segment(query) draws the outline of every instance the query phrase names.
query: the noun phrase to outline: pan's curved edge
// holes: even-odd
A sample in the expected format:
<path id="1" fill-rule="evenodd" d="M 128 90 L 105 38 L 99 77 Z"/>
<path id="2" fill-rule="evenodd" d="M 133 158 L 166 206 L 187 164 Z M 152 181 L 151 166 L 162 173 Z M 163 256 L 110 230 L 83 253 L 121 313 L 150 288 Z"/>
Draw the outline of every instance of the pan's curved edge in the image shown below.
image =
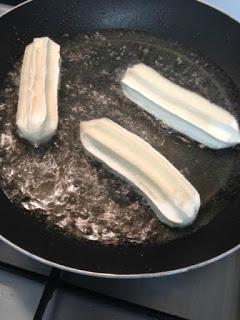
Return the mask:
<path id="1" fill-rule="evenodd" d="M 34 0 L 27 0 L 15 6 L 13 6 L 6 10 L 6 12 L 2 13 L 0 16 L 0 18 L 19 8 L 20 7 L 25 5 L 33 1 Z"/>
<path id="2" fill-rule="evenodd" d="M 238 19 L 236 14 L 236 16 L 225 10 L 224 11 L 221 7 L 220 8 L 221 4 L 219 5 L 215 3 L 215 4 L 212 3 L 206 0 L 205 1 L 201 0 L 195 0 L 202 4 L 207 6 L 217 11 L 238 22 L 240 22 L 239 17 Z"/>
<path id="3" fill-rule="evenodd" d="M 180 274 L 189 271 L 195 270 L 202 267 L 206 266 L 221 259 L 226 257 L 231 254 L 240 249 L 240 244 L 222 254 L 210 259 L 197 264 L 192 265 L 187 267 L 174 270 L 166 271 L 162 272 L 137 274 L 121 274 L 101 273 L 84 270 L 68 267 L 64 265 L 58 264 L 49 260 L 40 257 L 30 252 L 23 249 L 11 242 L 1 235 L 0 236 L 0 240 L 1 240 L 14 249 L 27 256 L 41 263 L 69 272 L 82 275 L 96 277 L 100 278 L 119 279 L 134 279 L 143 278 L 147 279 L 148 278 L 161 277 Z"/>

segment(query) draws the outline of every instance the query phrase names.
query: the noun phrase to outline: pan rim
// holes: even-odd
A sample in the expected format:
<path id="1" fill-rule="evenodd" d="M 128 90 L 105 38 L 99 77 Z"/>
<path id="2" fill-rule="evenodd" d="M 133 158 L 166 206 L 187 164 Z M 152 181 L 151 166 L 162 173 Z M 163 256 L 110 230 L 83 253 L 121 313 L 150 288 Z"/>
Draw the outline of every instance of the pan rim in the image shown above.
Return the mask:
<path id="1" fill-rule="evenodd" d="M 10 7 L 7 11 L 0 15 L 0 19 L 1 18 L 4 16 L 9 14 L 20 7 L 21 7 L 28 4 L 32 2 L 34 0 L 25 0 L 25 1 L 15 6 Z"/>
<path id="2" fill-rule="evenodd" d="M 240 22 L 224 11 L 223 11 L 215 6 L 212 5 L 208 3 L 203 2 L 200 0 L 192 0 L 192 2 L 196 2 L 200 4 L 208 7 L 224 15 L 238 23 L 240 23 Z M 25 0 L 25 1 L 15 6 L 14 6 L 1 15 L 0 18 L 2 18 L 4 16 L 8 15 L 12 12 L 19 8 L 20 7 L 27 5 L 34 1 L 35 0 Z"/>
<path id="3" fill-rule="evenodd" d="M 130 274 L 106 273 L 97 272 L 84 270 L 66 266 L 41 257 L 26 250 L 18 246 L 4 237 L 0 233 L 0 240 L 14 249 L 20 253 L 24 254 L 30 258 L 46 265 L 65 271 L 70 272 L 81 275 L 94 277 L 98 278 L 115 279 L 141 279 L 139 278 L 145 279 L 161 277 L 180 274 L 198 269 L 207 266 L 212 263 L 216 262 L 226 257 L 240 249 L 240 244 L 223 253 L 212 258 L 190 266 L 172 270 L 159 272 Z"/>

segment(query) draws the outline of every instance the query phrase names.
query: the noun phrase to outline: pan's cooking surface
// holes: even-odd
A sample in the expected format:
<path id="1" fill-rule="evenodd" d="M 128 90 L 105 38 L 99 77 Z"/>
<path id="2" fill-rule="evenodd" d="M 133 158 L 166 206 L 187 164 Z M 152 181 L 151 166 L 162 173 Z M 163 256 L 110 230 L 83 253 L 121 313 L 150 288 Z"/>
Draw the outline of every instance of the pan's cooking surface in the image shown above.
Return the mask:
<path id="1" fill-rule="evenodd" d="M 5 90 L 1 92 L 0 118 L 1 128 L 1 139 L 0 170 L 2 187 L 10 199 L 24 207 L 29 214 L 44 215 L 49 224 L 73 236 L 115 245 L 125 243 L 162 243 L 191 233 L 203 226 L 227 206 L 239 190 L 239 151 L 235 149 L 216 151 L 205 148 L 168 129 L 161 123 L 143 111 L 123 96 L 119 82 L 120 77 L 128 66 L 139 62 L 143 62 L 159 71 L 165 76 L 175 82 L 198 93 L 229 110 L 239 118 L 240 113 L 235 107 L 235 91 L 228 79 L 215 67 L 196 54 L 175 44 L 142 33 L 111 31 L 99 33 L 82 35 L 70 40 L 67 35 L 62 41 L 62 73 L 59 98 L 59 124 L 58 133 L 52 143 L 38 151 L 34 151 L 16 136 L 15 121 L 18 94 L 19 68 L 20 64 L 16 65 L 6 81 Z M 173 230 L 160 223 L 144 200 L 126 183 L 111 175 L 100 165 L 86 158 L 83 148 L 79 140 L 79 121 L 92 119 L 101 117 L 109 117 L 127 129 L 143 138 L 164 155 L 181 171 L 200 192 L 202 204 L 198 219 L 192 227 L 184 230 Z"/>

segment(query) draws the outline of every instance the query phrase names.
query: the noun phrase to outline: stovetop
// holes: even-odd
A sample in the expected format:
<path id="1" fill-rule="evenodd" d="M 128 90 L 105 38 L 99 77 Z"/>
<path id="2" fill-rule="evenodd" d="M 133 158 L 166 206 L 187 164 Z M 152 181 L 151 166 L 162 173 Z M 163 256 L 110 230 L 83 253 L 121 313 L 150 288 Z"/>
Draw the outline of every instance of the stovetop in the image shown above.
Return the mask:
<path id="1" fill-rule="evenodd" d="M 171 320 L 184 319 L 160 311 L 137 303 L 130 302 L 124 299 L 124 292 L 123 297 L 115 298 L 111 295 L 98 292 L 102 290 L 87 289 L 78 282 L 81 277 L 77 280 L 65 272 L 39 263 L 23 255 L 1 242 L 0 245 L 0 319 L 5 320 L 16 319 L 49 320 L 82 319 L 87 320 L 98 318 L 108 320 L 112 319 L 147 320 L 155 319 L 164 320 Z"/>
<path id="2" fill-rule="evenodd" d="M 21 254 L 4 243 L 0 241 L 0 320 L 33 320 L 92 319 L 124 319 L 128 320 L 163 319 L 220 320 L 240 320 L 240 254 L 237 252 L 221 260 L 203 268 L 185 273 L 156 279 L 142 279 L 122 280 L 94 278 L 72 274 L 54 269 Z M 240 2 L 236 0 L 229 1 L 223 0 L 201 0 L 220 9 L 240 21 Z M 21 2 L 17 0 L 5 0 L 6 6 L 0 6 L 0 17 L 11 4 L 17 4 Z"/>
<path id="3" fill-rule="evenodd" d="M 179 319 L 171 315 L 176 315 L 185 319 L 198 320 L 238 320 L 240 316 L 240 301 L 239 297 L 240 291 L 240 253 L 235 253 L 209 266 L 185 273 L 161 278 L 124 280 L 97 278 L 92 278 L 56 270 L 21 254 L 4 243 L 0 241 L 0 320 L 32 320 L 41 319 L 45 320 L 80 319 L 95 319 L 99 317 L 104 320 L 113 319 Z M 33 317 L 37 311 L 37 317 Z M 40 316 L 44 310 L 43 317 Z"/>

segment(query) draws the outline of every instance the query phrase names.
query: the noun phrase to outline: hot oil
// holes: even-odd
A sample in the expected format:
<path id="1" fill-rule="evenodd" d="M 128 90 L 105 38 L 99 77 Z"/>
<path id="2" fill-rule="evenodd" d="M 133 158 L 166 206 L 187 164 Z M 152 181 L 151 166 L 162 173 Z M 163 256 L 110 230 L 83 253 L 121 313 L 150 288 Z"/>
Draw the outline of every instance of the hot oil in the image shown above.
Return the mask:
<path id="1" fill-rule="evenodd" d="M 169 129 L 160 121 L 143 111 L 123 95 L 120 84 L 120 79 L 127 67 L 136 63 L 142 62 L 152 67 L 174 82 L 198 93 L 229 110 L 237 116 L 236 100 L 231 83 L 222 72 L 198 55 L 175 44 L 138 32 L 128 32 L 111 31 L 100 33 L 80 35 L 73 39 L 66 37 L 62 39 L 61 55 L 62 59 L 59 99 L 59 125 L 56 137 L 47 145 L 35 150 L 19 138 L 16 133 L 15 119 L 18 95 L 20 63 L 17 64 L 6 80 L 5 89 L 0 92 L 0 125 L 1 131 L 0 148 L 0 164 L 1 186 L 11 200 L 24 208 L 27 213 L 46 217 L 46 223 L 71 236 L 114 245 L 125 243 L 144 243 L 149 242 L 162 243 L 194 232 L 208 223 L 233 200 L 240 187 L 234 183 L 239 173 L 239 151 L 231 149 L 222 151 L 210 150 Z M 108 117 L 145 140 L 169 159 L 198 190 L 201 196 L 202 206 L 197 220 L 192 227 L 181 230 L 172 229 L 162 224 L 156 217 L 144 199 L 127 183 L 114 176 L 99 164 L 86 156 L 79 138 L 79 121 Z"/>

